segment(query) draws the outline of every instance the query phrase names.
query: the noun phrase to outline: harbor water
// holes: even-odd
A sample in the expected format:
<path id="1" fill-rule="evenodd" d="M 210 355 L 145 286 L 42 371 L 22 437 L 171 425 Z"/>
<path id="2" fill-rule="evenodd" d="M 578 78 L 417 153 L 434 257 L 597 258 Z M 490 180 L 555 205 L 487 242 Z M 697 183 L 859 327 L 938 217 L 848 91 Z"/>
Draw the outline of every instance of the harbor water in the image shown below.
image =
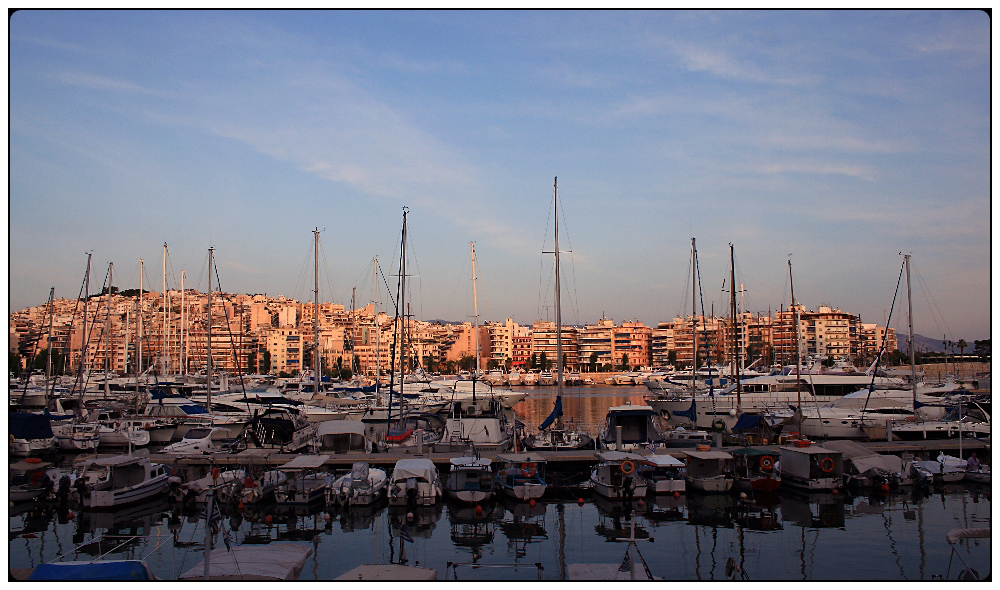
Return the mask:
<path id="1" fill-rule="evenodd" d="M 958 483 L 935 488 L 905 488 L 869 495 L 780 493 L 747 497 L 689 493 L 678 496 L 652 496 L 634 503 L 610 502 L 595 496 L 548 495 L 533 505 L 501 499 L 476 507 L 448 502 L 409 511 L 381 503 L 371 507 L 344 509 L 329 507 L 245 510 L 222 506 L 222 524 L 232 544 L 304 544 L 312 549 L 298 580 L 332 580 L 363 564 L 403 564 L 436 570 L 438 579 L 556 581 L 568 579 L 575 564 L 621 564 L 628 552 L 627 537 L 637 538 L 636 572 L 648 571 L 656 579 L 691 581 L 742 579 L 751 581 L 914 580 L 956 579 L 967 564 L 984 576 L 991 572 L 991 539 L 968 539 L 952 547 L 944 536 L 953 529 L 991 527 L 991 487 Z M 160 499 L 110 512 L 92 512 L 53 503 L 11 505 L 9 512 L 9 569 L 24 570 L 59 559 L 142 559 L 159 579 L 174 580 L 204 560 L 205 524 L 200 508 Z M 595 433 L 608 407 L 628 401 L 641 404 L 642 388 L 568 388 L 563 401 L 566 414 L 581 428 Z M 519 420 L 535 425 L 551 411 L 555 388 L 536 388 L 516 409 Z M 628 580 L 631 573 L 617 573 L 618 579 Z M 219 534 L 215 547 L 225 547 Z"/>

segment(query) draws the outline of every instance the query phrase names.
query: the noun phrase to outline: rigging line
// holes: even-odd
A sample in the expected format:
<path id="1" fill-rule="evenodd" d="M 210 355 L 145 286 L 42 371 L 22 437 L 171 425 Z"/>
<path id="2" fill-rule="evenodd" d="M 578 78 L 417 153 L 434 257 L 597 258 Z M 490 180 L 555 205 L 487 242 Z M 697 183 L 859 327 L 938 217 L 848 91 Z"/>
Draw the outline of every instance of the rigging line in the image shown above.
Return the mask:
<path id="1" fill-rule="evenodd" d="M 931 316 L 934 321 L 939 333 L 943 333 L 940 327 L 937 323 L 937 318 L 933 312 L 936 311 L 945 327 L 944 333 L 952 333 L 944 316 L 930 292 L 918 268 L 914 264 L 911 256 L 911 266 L 919 284 L 925 300 L 928 304 L 928 308 L 932 310 Z"/>
<path id="2" fill-rule="evenodd" d="M 291 293 L 292 297 L 297 301 L 308 301 L 310 298 L 306 295 L 307 291 L 306 285 L 308 285 L 307 273 L 311 275 L 313 259 L 313 244 L 311 239 L 306 255 L 303 260 L 295 286 Z"/>
<path id="3" fill-rule="evenodd" d="M 383 272 L 379 263 L 378 268 L 378 274 L 383 278 L 383 283 L 386 287 L 388 296 L 393 306 L 397 305 L 395 299 L 393 296 L 391 288 L 388 284 Z"/>
<path id="4" fill-rule="evenodd" d="M 232 351 L 237 373 L 241 377 L 239 379 L 244 399 L 248 404 L 248 412 L 250 408 L 246 393 L 245 379 L 243 379 L 243 372 L 240 361 L 240 356 L 237 352 L 227 307 L 223 301 L 223 308 L 226 319 L 226 326 L 230 339 Z M 221 280 L 218 273 L 217 264 L 213 264 L 215 267 L 216 283 L 218 286 L 220 294 L 224 292 L 221 286 Z M 212 384 L 208 382 L 207 386 L 210 394 Z M 211 320 L 211 315 L 209 311 L 209 323 Z"/>
<path id="5" fill-rule="evenodd" d="M 878 370 L 878 366 L 885 351 L 889 331 L 887 328 L 884 333 L 881 346 L 875 361 L 874 367 L 872 371 L 872 379 L 869 387 L 869 391 L 864 408 L 866 411 L 871 394 L 874 393 L 874 385 Z M 905 267 L 905 260 L 901 267 L 891 307 L 890 308 L 888 317 L 886 321 L 888 326 L 891 320 L 897 296 L 898 296 L 902 278 Z"/>

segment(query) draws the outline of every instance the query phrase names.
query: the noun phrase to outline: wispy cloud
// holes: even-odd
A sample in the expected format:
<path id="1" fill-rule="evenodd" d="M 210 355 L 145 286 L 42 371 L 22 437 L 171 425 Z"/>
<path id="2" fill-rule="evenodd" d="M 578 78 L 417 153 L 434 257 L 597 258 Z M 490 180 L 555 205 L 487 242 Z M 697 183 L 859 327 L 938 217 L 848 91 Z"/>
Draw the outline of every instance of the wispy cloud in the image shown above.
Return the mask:
<path id="1" fill-rule="evenodd" d="M 151 95 L 159 94 L 155 90 L 148 88 L 123 80 L 104 77 L 83 72 L 64 71 L 55 75 L 56 80 L 64 84 L 74 86 L 98 90 L 120 91 Z"/>

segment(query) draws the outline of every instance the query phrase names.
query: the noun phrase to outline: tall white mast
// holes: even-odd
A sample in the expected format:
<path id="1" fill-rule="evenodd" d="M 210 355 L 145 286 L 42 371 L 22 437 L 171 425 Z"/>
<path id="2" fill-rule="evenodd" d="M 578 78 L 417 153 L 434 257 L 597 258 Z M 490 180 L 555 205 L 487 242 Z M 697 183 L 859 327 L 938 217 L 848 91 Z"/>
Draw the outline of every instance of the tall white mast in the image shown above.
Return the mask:
<path id="1" fill-rule="evenodd" d="M 373 292 L 374 298 L 373 315 L 375 330 L 375 386 L 376 396 L 378 393 L 378 386 L 380 374 L 380 360 L 379 355 L 380 327 L 378 321 L 378 304 L 379 300 L 378 293 L 377 268 L 378 270 L 377 257 L 373 257 Z"/>
<path id="2" fill-rule="evenodd" d="M 788 264 L 789 270 L 790 290 L 793 309 L 794 325 L 794 335 L 796 368 L 796 382 L 797 398 L 798 432 L 801 433 L 802 416 L 801 383 L 800 369 L 801 361 L 800 357 L 801 351 L 800 343 L 799 312 L 794 295 L 794 288 L 792 276 L 792 268 L 790 258 Z"/>
<path id="3" fill-rule="evenodd" d="M 476 260 L 474 242 L 470 242 L 471 252 L 472 275 L 474 302 L 474 332 L 476 363 L 475 369 L 478 377 L 481 368 L 480 353 L 480 346 L 478 328 L 478 308 L 477 289 Z"/>
<path id="4" fill-rule="evenodd" d="M 144 270 L 143 259 L 140 258 L 139 287 L 139 294 L 137 308 L 137 354 L 136 375 L 137 381 L 142 372 L 142 312 L 143 290 L 143 278 Z"/>
<path id="5" fill-rule="evenodd" d="M 186 355 L 184 334 L 185 328 L 185 295 L 184 291 L 185 287 L 185 271 L 181 270 L 181 299 L 180 322 L 179 362 L 179 371 L 182 375 L 187 373 L 186 364 Z"/>
<path id="6" fill-rule="evenodd" d="M 558 221 L 559 217 L 558 200 L 558 190 L 557 177 L 554 177 L 554 239 L 555 261 L 555 300 L 556 322 L 557 348 L 557 373 L 556 377 L 557 385 L 557 399 L 561 399 L 563 391 L 563 364 L 562 341 L 561 310 L 560 271 L 560 253 L 558 237 Z M 562 424 L 561 415 L 556 417 L 556 429 L 561 428 Z"/>
<path id="7" fill-rule="evenodd" d="M 163 245 L 162 270 L 162 302 L 161 306 L 163 310 L 162 329 L 163 345 L 161 353 L 163 361 L 163 374 L 169 374 L 171 361 L 169 354 L 167 328 L 167 299 L 166 276 L 166 264 L 167 244 L 165 241 Z"/>
<path id="8" fill-rule="evenodd" d="M 54 386 L 52 371 L 51 357 L 53 333 L 54 328 L 53 324 L 54 320 L 54 287 L 50 288 L 49 309 L 49 322 L 47 340 L 46 367 L 45 404 L 46 410 L 48 407 L 49 393 Z"/>
<path id="9" fill-rule="evenodd" d="M 108 294 L 106 302 L 105 347 L 106 345 L 105 356 L 105 372 L 104 385 L 105 397 L 109 397 L 110 395 L 108 374 L 110 374 L 112 347 L 111 332 L 111 296 L 113 281 L 113 262 L 109 263 L 108 286 Z"/>
<path id="10" fill-rule="evenodd" d="M 314 306 L 313 329 L 314 334 L 313 353 L 314 394 L 319 394 L 320 389 L 321 371 L 320 345 L 319 330 L 319 299 L 318 276 L 319 233 L 317 227 L 313 230 L 314 236 Z"/>
<path id="11" fill-rule="evenodd" d="M 207 388 L 207 405 L 206 409 L 211 413 L 212 373 L 212 277 L 214 248 L 209 247 L 208 278 L 208 283 L 207 328 L 206 378 Z"/>
<path id="12" fill-rule="evenodd" d="M 908 306 L 908 345 L 910 354 L 911 370 L 911 378 L 914 414 L 916 416 L 917 385 L 915 367 L 915 349 L 913 335 L 913 325 L 912 302 L 910 279 L 910 256 L 908 253 L 904 258 L 906 270 Z"/>

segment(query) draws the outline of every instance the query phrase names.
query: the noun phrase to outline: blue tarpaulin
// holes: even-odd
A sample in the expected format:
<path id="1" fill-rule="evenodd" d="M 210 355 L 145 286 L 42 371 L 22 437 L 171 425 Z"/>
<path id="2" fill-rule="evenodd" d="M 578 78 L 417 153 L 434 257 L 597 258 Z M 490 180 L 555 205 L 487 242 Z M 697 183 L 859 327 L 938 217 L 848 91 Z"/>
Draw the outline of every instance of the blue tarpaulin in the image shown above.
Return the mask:
<path id="1" fill-rule="evenodd" d="M 9 412 L 9 434 L 18 439 L 29 439 L 52 438 L 53 434 L 50 421 L 47 416 L 40 414 L 17 412 Z"/>
<path id="2" fill-rule="evenodd" d="M 695 401 L 693 399 L 690 409 L 685 411 L 674 411 L 673 414 L 675 416 L 685 417 L 694 422 L 696 421 L 697 414 Z"/>
<path id="3" fill-rule="evenodd" d="M 154 579 L 147 568 L 141 561 L 127 561 L 89 562 L 67 562 L 38 565 L 27 579 L 41 581 L 148 581 Z"/>
<path id="4" fill-rule="evenodd" d="M 732 427 L 731 431 L 751 430 L 755 429 L 759 426 L 761 419 L 761 415 L 749 414 L 742 414 L 739 418 L 736 424 Z"/>
<path id="5" fill-rule="evenodd" d="M 557 397 L 555 406 L 552 412 L 546 419 L 539 427 L 539 430 L 543 430 L 549 426 L 554 422 L 556 418 L 563 415 L 562 405 L 561 401 L 561 397 Z"/>

